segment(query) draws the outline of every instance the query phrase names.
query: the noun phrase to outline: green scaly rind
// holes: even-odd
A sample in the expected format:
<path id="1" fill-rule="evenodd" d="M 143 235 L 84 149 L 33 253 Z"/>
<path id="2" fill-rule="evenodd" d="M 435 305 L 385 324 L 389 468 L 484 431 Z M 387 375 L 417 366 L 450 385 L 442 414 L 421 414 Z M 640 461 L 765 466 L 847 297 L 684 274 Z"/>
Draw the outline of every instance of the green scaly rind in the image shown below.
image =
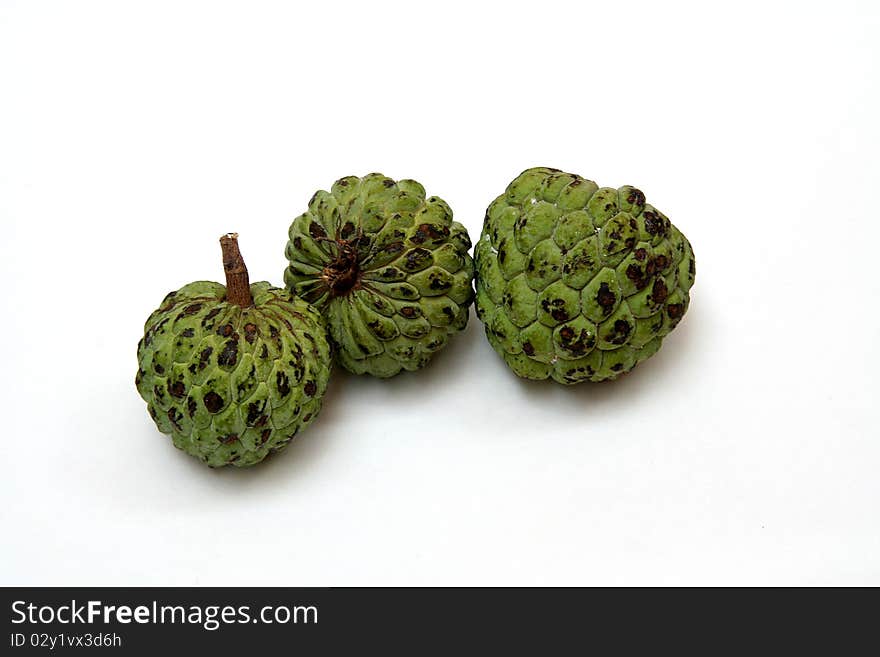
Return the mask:
<path id="1" fill-rule="evenodd" d="M 450 336 L 466 327 L 473 296 L 474 263 L 468 252 L 472 244 L 465 228 L 453 220 L 451 208 L 439 197 L 426 197 L 424 188 L 414 180 L 395 181 L 375 172 L 361 178 L 350 176 L 336 181 L 330 191 L 318 191 L 310 201 L 308 211 L 296 218 L 290 226 L 286 255 L 289 262 L 283 279 L 290 290 L 321 310 L 325 317 L 337 361 L 349 371 L 385 378 L 424 367 L 436 353 L 446 345 Z M 357 257 L 362 276 L 359 285 L 344 296 L 331 295 L 322 276 L 325 268 L 335 259 L 337 240 L 353 240 L 359 236 Z"/>
<path id="2" fill-rule="evenodd" d="M 331 368 L 330 352 L 321 315 L 305 302 L 264 282 L 250 285 L 255 305 L 247 309 L 226 302 L 226 287 L 214 282 L 195 282 L 169 294 L 145 324 L 145 333 L 138 347 L 137 388 L 160 432 L 171 435 L 174 445 L 214 467 L 226 465 L 250 466 L 286 446 L 319 412 Z"/>
<path id="3" fill-rule="evenodd" d="M 538 380 L 550 378 L 564 384 L 615 379 L 658 351 L 663 338 L 676 326 L 686 312 L 695 274 L 695 260 L 690 243 L 662 212 L 645 203 L 644 193 L 633 187 L 603 188 L 580 176 L 545 167 L 524 170 L 487 209 L 483 230 L 475 249 L 476 277 L 476 309 L 491 344 L 518 376 Z"/>

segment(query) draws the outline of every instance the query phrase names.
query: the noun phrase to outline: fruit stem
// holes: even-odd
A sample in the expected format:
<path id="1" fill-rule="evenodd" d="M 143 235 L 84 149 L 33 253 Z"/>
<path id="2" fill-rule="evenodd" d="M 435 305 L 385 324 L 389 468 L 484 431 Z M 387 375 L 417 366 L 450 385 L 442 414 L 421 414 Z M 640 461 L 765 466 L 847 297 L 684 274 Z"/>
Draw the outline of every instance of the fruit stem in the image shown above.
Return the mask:
<path id="1" fill-rule="evenodd" d="M 220 242 L 223 256 L 223 262 L 226 278 L 227 293 L 226 298 L 228 302 L 245 308 L 255 305 L 249 286 L 249 276 L 248 271 L 239 249 L 237 233 L 228 233 L 220 238 Z"/>

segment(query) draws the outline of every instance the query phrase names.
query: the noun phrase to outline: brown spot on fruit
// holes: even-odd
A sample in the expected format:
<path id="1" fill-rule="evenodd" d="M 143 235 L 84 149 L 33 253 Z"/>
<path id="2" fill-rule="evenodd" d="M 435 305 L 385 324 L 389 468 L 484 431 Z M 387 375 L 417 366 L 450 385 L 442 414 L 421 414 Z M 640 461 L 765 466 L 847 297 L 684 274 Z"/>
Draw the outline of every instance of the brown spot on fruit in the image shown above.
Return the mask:
<path id="1" fill-rule="evenodd" d="M 219 442 L 225 445 L 231 444 L 239 440 L 238 434 L 227 434 L 229 435 L 217 437 Z"/>
<path id="2" fill-rule="evenodd" d="M 623 344 L 628 337 L 632 329 L 631 325 L 626 321 L 622 319 L 619 319 L 614 322 L 612 333 L 608 337 L 608 342 L 618 345 Z"/>
<path id="3" fill-rule="evenodd" d="M 604 310 L 605 314 L 609 314 L 616 302 L 616 296 L 609 286 L 607 282 L 601 282 L 596 297 L 596 301 Z"/>
<path id="4" fill-rule="evenodd" d="M 248 410 L 246 418 L 246 424 L 249 426 L 262 426 L 259 422 L 261 416 L 263 420 L 262 424 L 265 424 L 266 416 L 262 414 L 265 407 L 265 402 L 261 403 L 257 402 L 252 402 L 248 404 Z"/>
<path id="5" fill-rule="evenodd" d="M 628 266 L 626 270 L 626 275 L 629 280 L 633 282 L 637 289 L 642 290 L 647 284 L 647 280 L 641 267 L 633 263 Z"/>
<path id="6" fill-rule="evenodd" d="M 533 356 L 535 352 L 533 345 L 528 341 L 522 343 L 523 352 L 529 356 Z"/>
<path id="7" fill-rule="evenodd" d="M 315 239 L 322 239 L 327 237 L 327 234 L 325 230 L 318 222 L 312 221 L 308 228 L 309 234 Z"/>
<path id="8" fill-rule="evenodd" d="M 289 378 L 287 374 L 279 371 L 276 375 L 276 386 L 279 393 L 281 397 L 286 397 L 290 392 Z"/>
<path id="9" fill-rule="evenodd" d="M 541 301 L 541 308 L 553 318 L 558 321 L 565 321 L 569 319 L 569 315 L 565 308 L 565 301 L 562 299 L 556 298 L 558 299 L 549 300 L 545 299 Z"/>
<path id="10" fill-rule="evenodd" d="M 221 312 L 221 307 L 216 307 L 209 311 L 208 313 L 203 319 L 201 323 L 203 328 L 211 328 L 207 325 Z"/>
<path id="11" fill-rule="evenodd" d="M 259 444 L 261 446 L 265 444 L 268 440 L 272 432 L 271 428 L 267 428 L 262 431 L 260 435 L 260 439 Z"/>
<path id="12" fill-rule="evenodd" d="M 422 248 L 417 248 L 409 251 L 406 255 L 404 265 L 406 269 L 411 271 L 416 270 L 429 264 L 432 258 L 430 251 Z"/>
<path id="13" fill-rule="evenodd" d="M 432 273 L 430 277 L 429 289 L 434 290 L 447 290 L 452 287 L 452 283 L 444 279 L 437 275 Z"/>
<path id="14" fill-rule="evenodd" d="M 173 397 L 178 398 L 183 398 L 185 395 L 185 385 L 180 381 L 176 381 L 168 387 L 169 394 Z"/>
<path id="15" fill-rule="evenodd" d="M 222 351 L 218 357 L 218 363 L 220 366 L 233 367 L 237 364 L 238 346 L 238 342 L 235 340 L 230 340 L 226 342 Z"/>
<path id="16" fill-rule="evenodd" d="M 222 397 L 214 391 L 210 391 L 204 396 L 203 403 L 207 410 L 211 413 L 217 413 L 223 408 L 224 402 Z"/>
<path id="17" fill-rule="evenodd" d="M 178 421 L 183 417 L 175 408 L 170 408 L 167 413 L 169 420 L 177 431 L 182 431 L 182 428 Z"/>
<path id="18" fill-rule="evenodd" d="M 667 256 L 660 254 L 662 255 L 657 255 L 654 259 L 654 263 L 657 269 L 661 271 L 667 268 L 669 262 Z"/>
<path id="19" fill-rule="evenodd" d="M 188 305 L 184 308 L 181 314 L 186 316 L 195 314 L 199 312 L 202 308 L 204 304 L 198 303 Z"/>
<path id="20" fill-rule="evenodd" d="M 651 299 L 653 303 L 658 305 L 663 303 L 666 299 L 668 295 L 667 287 L 664 279 L 657 277 L 652 288 Z"/>
<path id="21" fill-rule="evenodd" d="M 389 244 L 381 250 L 384 252 L 392 255 L 397 254 L 403 251 L 405 247 L 402 242 L 394 242 Z"/>
<path id="22" fill-rule="evenodd" d="M 305 394 L 312 398 L 317 392 L 317 387 L 315 381 L 308 381 L 304 386 L 304 390 Z"/>
<path id="23" fill-rule="evenodd" d="M 644 194 L 642 191 L 635 188 L 632 188 L 627 198 L 627 203 L 637 206 L 644 206 L 646 199 Z"/>
<path id="24" fill-rule="evenodd" d="M 450 233 L 449 228 L 444 226 L 439 226 L 425 223 L 418 226 L 414 234 L 409 240 L 416 244 L 421 244 L 428 240 L 441 241 L 449 237 Z"/>
<path id="25" fill-rule="evenodd" d="M 245 339 L 250 345 L 254 343 L 258 335 L 258 328 L 254 323 L 248 323 L 244 325 Z"/>
<path id="26" fill-rule="evenodd" d="M 634 251 L 634 256 L 636 260 L 640 261 L 644 261 L 647 255 L 647 251 L 643 248 L 639 248 Z"/>
<path id="27" fill-rule="evenodd" d="M 667 307 L 667 312 L 668 316 L 672 319 L 680 319 L 683 314 L 684 310 L 684 305 L 679 303 L 677 304 L 669 304 Z"/>
<path id="28" fill-rule="evenodd" d="M 191 397 L 187 399 L 187 412 L 190 418 L 193 418 L 195 413 L 197 409 L 197 404 L 195 400 Z"/>
<path id="29" fill-rule="evenodd" d="M 416 316 L 417 312 L 415 308 L 411 306 L 406 306 L 399 309 L 399 314 L 406 318 L 413 318 Z"/>
<path id="30" fill-rule="evenodd" d="M 643 214 L 645 224 L 645 228 L 648 233 L 653 236 L 666 234 L 665 225 L 662 218 L 652 211 L 648 211 Z"/>
<path id="31" fill-rule="evenodd" d="M 217 329 L 216 333 L 223 337 L 228 337 L 232 335 L 234 331 L 234 327 L 229 323 L 222 325 Z"/>
<path id="32" fill-rule="evenodd" d="M 187 338 L 192 338 L 194 335 L 194 329 L 192 328 L 187 328 L 181 332 L 181 336 Z"/>
<path id="33" fill-rule="evenodd" d="M 207 347 L 201 352 L 198 367 L 200 371 L 204 369 L 208 364 L 213 351 L 213 347 Z"/>
<path id="34" fill-rule="evenodd" d="M 594 346 L 596 340 L 584 328 L 576 335 L 574 330 L 570 327 L 566 326 L 560 332 L 560 336 L 562 340 L 562 348 L 572 355 L 577 356 L 583 355 L 586 351 Z"/>

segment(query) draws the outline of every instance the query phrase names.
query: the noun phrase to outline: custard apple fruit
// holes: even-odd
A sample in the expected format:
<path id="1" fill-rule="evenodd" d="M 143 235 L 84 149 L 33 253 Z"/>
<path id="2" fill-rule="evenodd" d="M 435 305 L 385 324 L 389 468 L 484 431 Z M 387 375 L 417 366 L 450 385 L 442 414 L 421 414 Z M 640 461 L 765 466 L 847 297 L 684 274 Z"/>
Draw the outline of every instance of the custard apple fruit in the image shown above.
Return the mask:
<path id="1" fill-rule="evenodd" d="M 319 412 L 332 365 L 322 317 L 313 307 L 284 290 L 263 282 L 249 284 L 233 233 L 222 238 L 228 286 L 206 281 L 191 283 L 168 295 L 146 322 L 144 335 L 138 346 L 137 388 L 160 432 L 170 435 L 175 446 L 213 466 L 251 466 L 286 446 L 300 430 L 309 425 Z"/>
<path id="2" fill-rule="evenodd" d="M 337 361 L 350 372 L 390 378 L 403 370 L 416 370 L 426 365 L 454 334 L 465 327 L 473 297 L 473 261 L 468 252 L 471 244 L 466 228 L 453 220 L 451 208 L 437 196 L 426 198 L 424 187 L 414 180 L 395 181 L 377 172 L 361 177 L 349 176 L 336 181 L 329 192 L 320 190 L 311 198 L 307 211 L 292 222 L 285 254 L 290 263 L 285 272 L 285 284 L 297 295 L 314 305 L 324 314 Z"/>
<path id="3" fill-rule="evenodd" d="M 484 323 L 489 342 L 517 375 L 531 379 L 551 379 L 564 384 L 615 379 L 658 351 L 664 337 L 680 322 L 689 305 L 689 292 L 695 277 L 695 261 L 690 243 L 663 213 L 645 202 L 645 195 L 635 187 L 600 188 L 590 180 L 554 169 L 541 167 L 523 171 L 488 208 L 481 237 L 475 248 L 477 315 Z"/>

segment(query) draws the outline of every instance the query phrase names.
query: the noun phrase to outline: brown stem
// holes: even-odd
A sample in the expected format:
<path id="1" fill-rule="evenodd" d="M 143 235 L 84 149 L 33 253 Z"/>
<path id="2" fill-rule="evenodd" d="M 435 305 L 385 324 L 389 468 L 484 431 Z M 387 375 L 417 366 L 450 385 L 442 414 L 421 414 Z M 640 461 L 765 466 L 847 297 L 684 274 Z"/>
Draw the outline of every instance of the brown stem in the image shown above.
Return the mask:
<path id="1" fill-rule="evenodd" d="M 228 233 L 220 238 L 223 257 L 223 262 L 226 278 L 227 294 L 226 298 L 228 302 L 245 308 L 253 306 L 254 302 L 250 291 L 248 271 L 239 249 L 237 233 Z"/>

